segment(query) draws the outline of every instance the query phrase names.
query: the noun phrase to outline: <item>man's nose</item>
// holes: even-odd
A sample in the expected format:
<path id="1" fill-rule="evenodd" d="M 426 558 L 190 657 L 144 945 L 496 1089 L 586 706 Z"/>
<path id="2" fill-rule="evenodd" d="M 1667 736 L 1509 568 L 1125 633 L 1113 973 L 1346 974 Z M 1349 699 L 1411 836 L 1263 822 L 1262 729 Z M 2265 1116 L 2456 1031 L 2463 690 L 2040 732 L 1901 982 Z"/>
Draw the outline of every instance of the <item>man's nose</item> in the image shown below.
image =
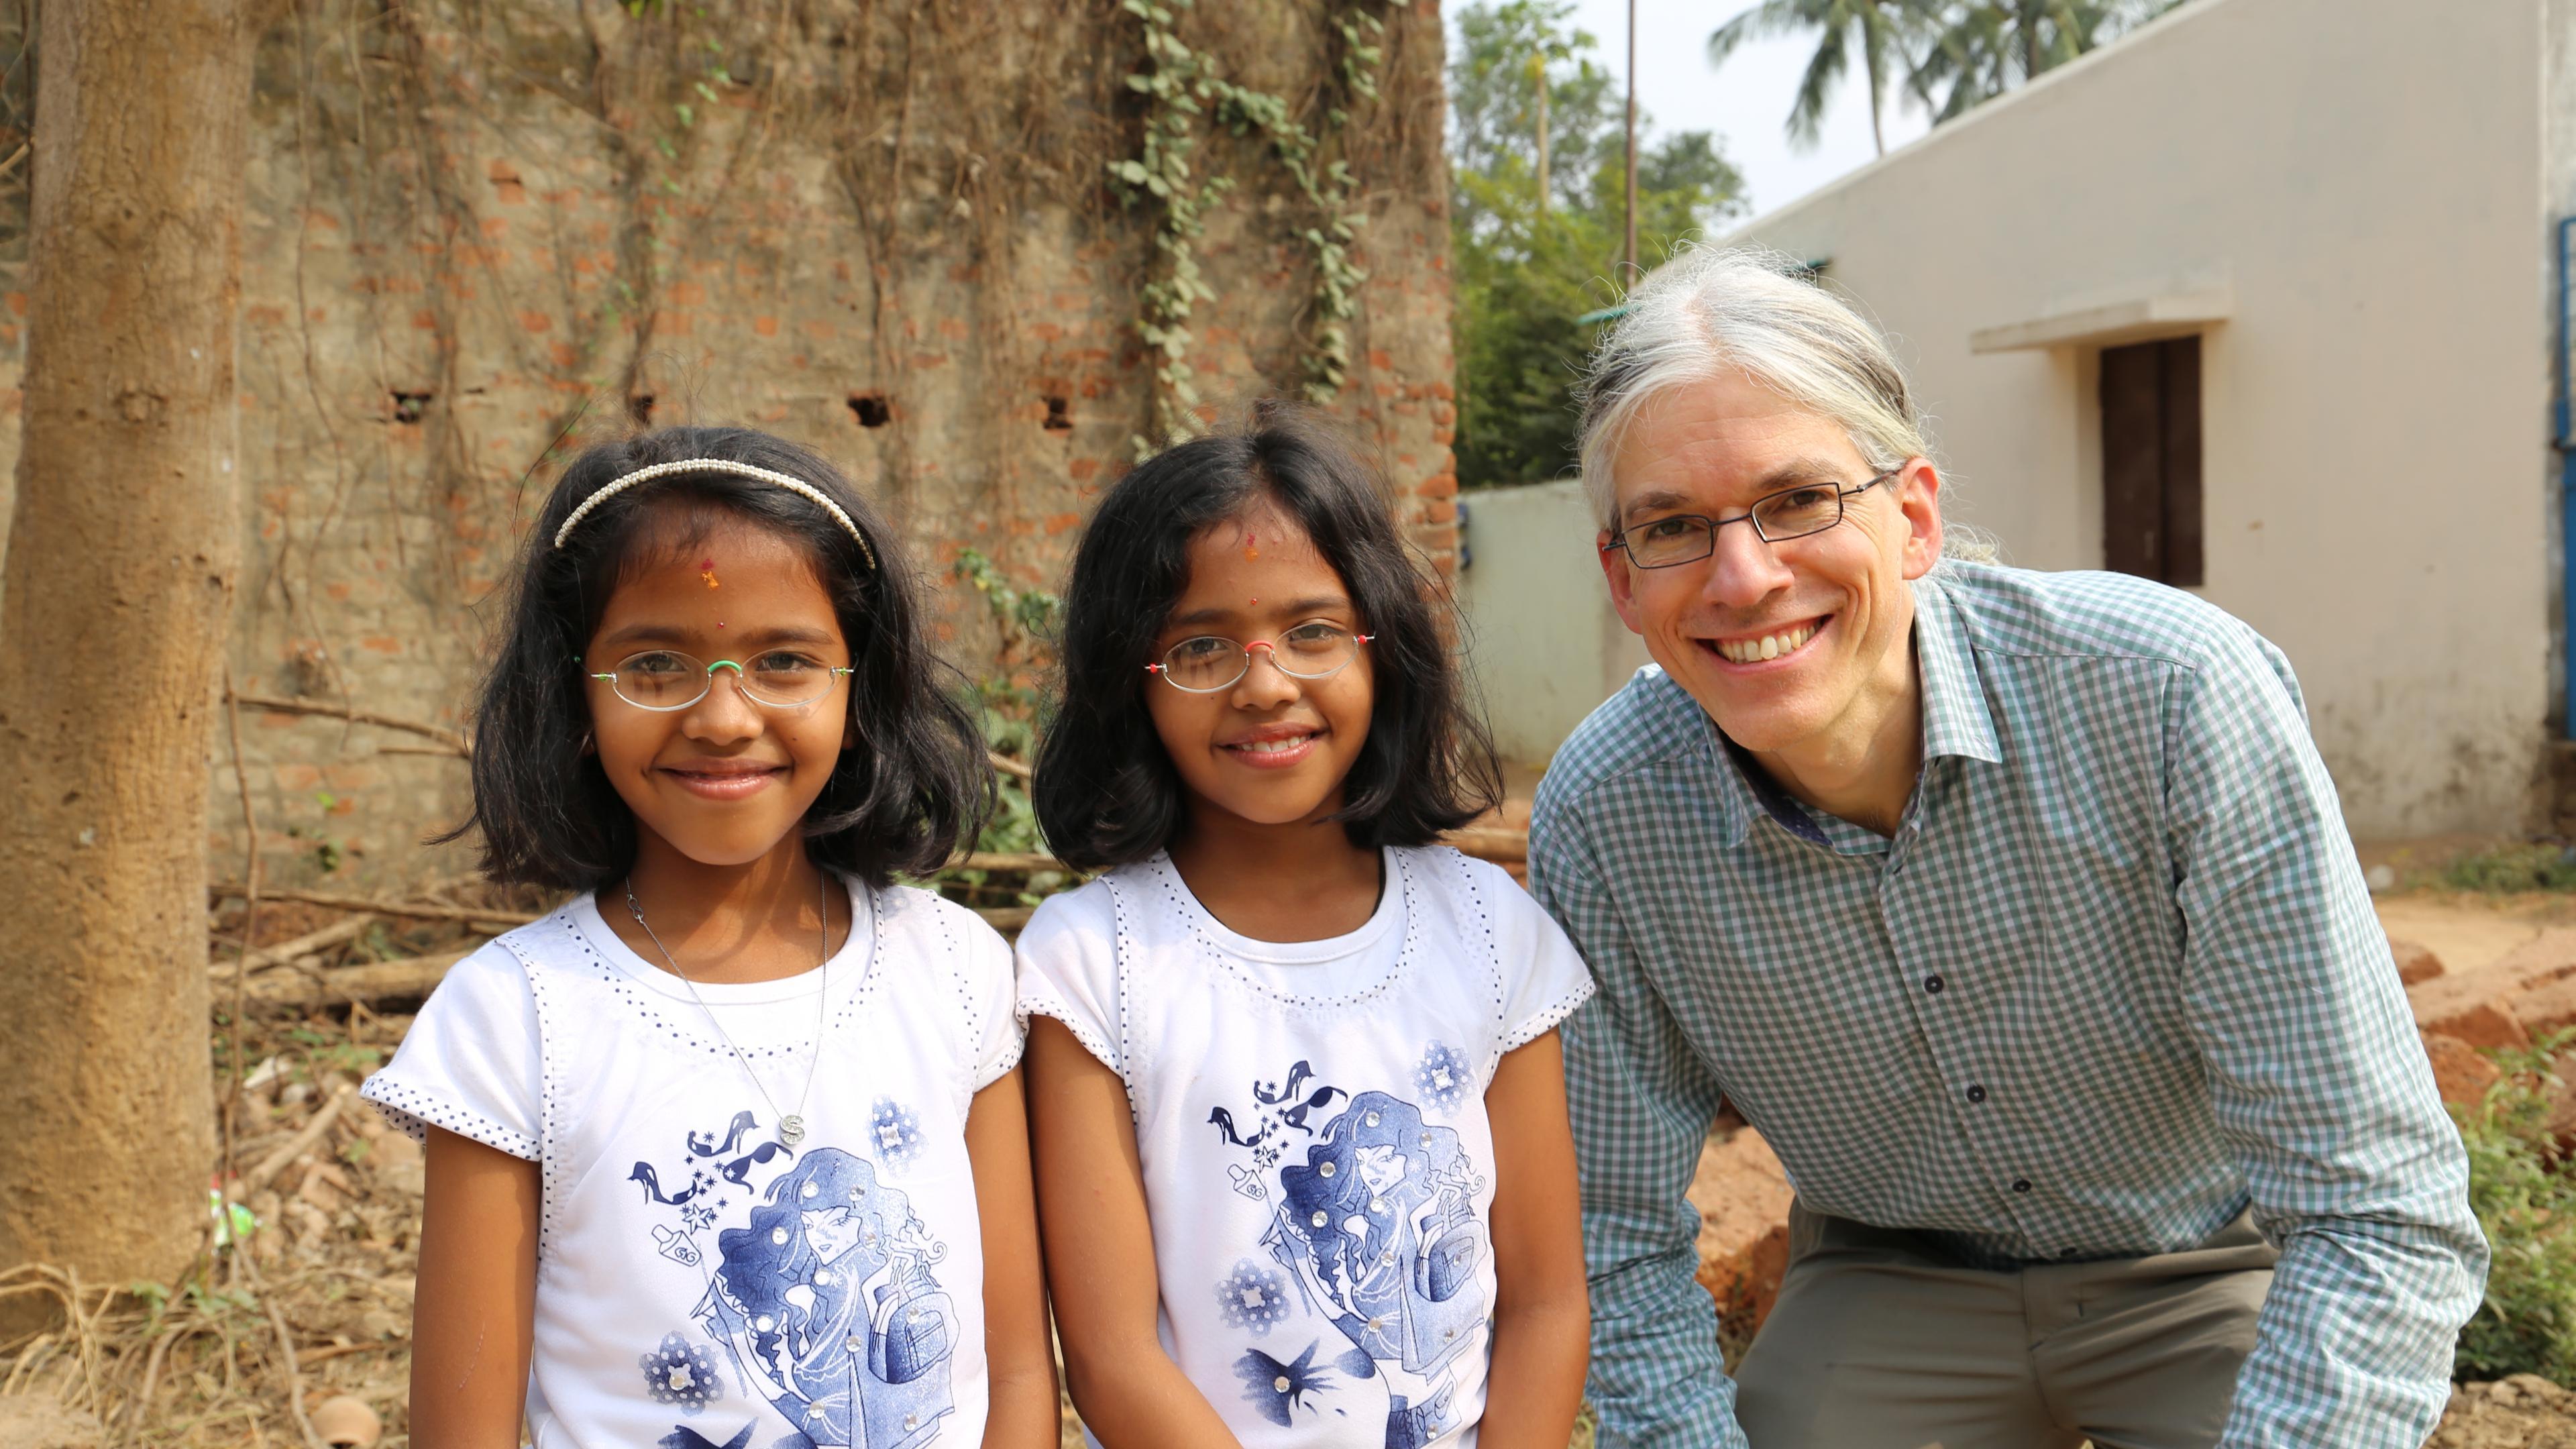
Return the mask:
<path id="1" fill-rule="evenodd" d="M 1745 609 L 1788 587 L 1793 577 L 1773 546 L 1761 538 L 1749 519 L 1717 528 L 1702 595 L 1707 602 Z"/>

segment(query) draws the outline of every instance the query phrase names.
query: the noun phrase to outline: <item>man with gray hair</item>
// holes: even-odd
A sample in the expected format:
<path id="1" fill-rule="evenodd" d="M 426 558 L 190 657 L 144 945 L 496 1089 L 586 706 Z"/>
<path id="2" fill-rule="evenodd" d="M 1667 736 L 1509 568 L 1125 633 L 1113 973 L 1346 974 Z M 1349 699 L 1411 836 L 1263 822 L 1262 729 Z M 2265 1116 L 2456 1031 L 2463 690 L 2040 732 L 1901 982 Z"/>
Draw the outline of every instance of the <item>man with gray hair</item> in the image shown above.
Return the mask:
<path id="1" fill-rule="evenodd" d="M 1757 254 L 1696 250 L 1647 277 L 1592 362 L 1581 448 L 1611 598 L 1655 659 L 1557 754 L 1535 804 L 1530 885 L 1587 956 L 1600 992 L 1565 1032 L 1596 1332 L 1590 1389 L 1605 1449 L 1995 1449 L 2421 1445 L 2446 1403 L 2455 1332 L 2478 1306 L 2488 1252 L 2467 1204 L 2465 1152 L 2440 1103 L 2285 658 L 2243 623 L 2188 594 L 2117 574 L 2032 572 L 1943 557 L 1942 481 L 1885 342 L 1848 307 Z M 1696 1214 L 1684 1194 L 1722 1098 L 1765 1136 L 1796 1190 L 1789 1269 L 1775 1309 L 1730 1383 L 1708 1294 L 1694 1281 Z"/>

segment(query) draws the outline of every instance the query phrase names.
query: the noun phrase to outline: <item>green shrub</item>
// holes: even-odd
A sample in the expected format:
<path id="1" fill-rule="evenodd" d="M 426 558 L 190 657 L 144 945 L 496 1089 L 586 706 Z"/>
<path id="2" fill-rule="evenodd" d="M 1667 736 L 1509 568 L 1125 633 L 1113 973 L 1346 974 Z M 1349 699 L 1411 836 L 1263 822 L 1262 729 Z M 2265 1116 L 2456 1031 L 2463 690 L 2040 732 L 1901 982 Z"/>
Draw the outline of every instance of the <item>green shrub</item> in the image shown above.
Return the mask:
<path id="1" fill-rule="evenodd" d="M 2576 890 L 2576 849 L 2546 841 L 2502 846 L 2468 855 L 2452 863 L 2442 874 L 2443 881 L 2454 888 L 2487 893 Z"/>
<path id="2" fill-rule="evenodd" d="M 2455 1356 L 2456 1379 L 2492 1380 L 2527 1372 L 2576 1388 L 2576 1232 L 2576 1175 L 2548 1132 L 2556 1050 L 2575 1033 L 2560 1033 L 2528 1051 L 2496 1053 L 2505 1074 L 2475 1107 L 2453 1107 L 2469 1157 L 2471 1206 L 2492 1247 L 2493 1261 L 2482 1306 L 2461 1333 Z"/>

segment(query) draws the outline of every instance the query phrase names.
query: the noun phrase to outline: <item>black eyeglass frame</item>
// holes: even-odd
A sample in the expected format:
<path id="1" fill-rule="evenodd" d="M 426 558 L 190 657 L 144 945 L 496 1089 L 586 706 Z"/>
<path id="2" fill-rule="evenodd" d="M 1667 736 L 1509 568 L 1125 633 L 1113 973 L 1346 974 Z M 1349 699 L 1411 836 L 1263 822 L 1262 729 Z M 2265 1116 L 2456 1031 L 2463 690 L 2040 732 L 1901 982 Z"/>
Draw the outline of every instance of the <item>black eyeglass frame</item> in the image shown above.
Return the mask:
<path id="1" fill-rule="evenodd" d="M 1707 525 L 1704 550 L 1690 557 L 1651 563 L 1640 560 L 1629 546 L 1622 527 L 1599 551 L 1627 550 L 1632 566 L 1649 569 L 1677 567 L 1702 561 L 1713 555 L 1719 528 L 1738 522 L 1751 522 L 1757 537 L 1774 544 L 1796 538 L 1812 536 L 1839 525 L 1847 515 L 1847 499 L 1896 478 L 1904 471 L 1903 464 L 1851 488 L 1835 487 L 1837 510 L 1833 519 L 1814 528 L 1776 536 L 1765 530 L 1755 513 L 1773 499 L 1813 489 L 1816 484 L 1801 484 L 1755 498 L 1743 514 L 1717 520 L 1698 514 L 1664 515 L 1650 521 L 1657 524 L 1687 518 Z"/>

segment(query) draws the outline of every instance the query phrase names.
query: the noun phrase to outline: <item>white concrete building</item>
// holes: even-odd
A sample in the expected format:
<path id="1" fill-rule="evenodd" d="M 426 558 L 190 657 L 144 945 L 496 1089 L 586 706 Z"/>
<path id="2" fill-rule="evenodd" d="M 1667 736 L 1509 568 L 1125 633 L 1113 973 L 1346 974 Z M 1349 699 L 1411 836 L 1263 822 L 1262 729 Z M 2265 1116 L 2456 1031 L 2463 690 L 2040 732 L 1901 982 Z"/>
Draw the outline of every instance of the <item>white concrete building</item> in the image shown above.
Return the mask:
<path id="1" fill-rule="evenodd" d="M 2010 562 L 2043 569 L 2122 567 L 2194 588 L 2276 640 L 2300 672 L 2315 734 L 2358 837 L 2511 830 L 2541 823 L 2552 741 L 2566 732 L 2561 521 L 2565 217 L 2576 216 L 2576 0 L 2194 0 L 2169 16 L 1745 228 L 1733 237 L 1807 259 L 1890 332 L 1927 412 L 1959 517 L 1994 534 Z M 1466 597 L 1487 694 L 1508 750 L 1540 759 L 1640 652 L 1606 608 L 1579 504 L 1532 492 L 1471 496 Z"/>

